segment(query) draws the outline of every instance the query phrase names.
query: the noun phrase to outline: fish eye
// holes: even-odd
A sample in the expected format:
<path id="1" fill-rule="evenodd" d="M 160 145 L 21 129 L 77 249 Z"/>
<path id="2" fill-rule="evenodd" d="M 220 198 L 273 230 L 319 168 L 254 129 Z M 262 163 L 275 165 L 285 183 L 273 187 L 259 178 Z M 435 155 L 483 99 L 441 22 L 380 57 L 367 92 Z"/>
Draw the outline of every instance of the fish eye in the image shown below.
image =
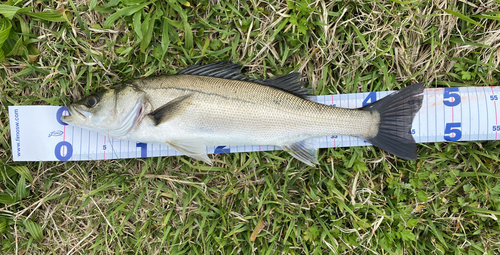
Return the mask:
<path id="1" fill-rule="evenodd" d="M 98 103 L 99 99 L 100 98 L 96 95 L 91 95 L 89 96 L 88 96 L 85 102 L 86 102 L 86 106 L 89 107 L 93 107 Z"/>

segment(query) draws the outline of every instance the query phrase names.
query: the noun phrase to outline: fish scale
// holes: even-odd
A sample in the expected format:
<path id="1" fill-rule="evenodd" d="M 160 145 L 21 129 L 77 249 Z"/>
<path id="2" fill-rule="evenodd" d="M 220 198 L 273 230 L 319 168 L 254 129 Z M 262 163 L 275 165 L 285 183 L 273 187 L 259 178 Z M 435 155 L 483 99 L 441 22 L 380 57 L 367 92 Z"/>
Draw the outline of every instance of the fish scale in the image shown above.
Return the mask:
<path id="1" fill-rule="evenodd" d="M 308 96 L 301 87 L 298 74 L 294 73 L 265 80 L 254 79 L 243 76 L 240 71 L 240 66 L 227 62 L 220 62 L 203 66 L 195 66 L 179 71 L 179 75 L 163 76 L 134 80 L 83 99 L 69 106 L 70 116 L 64 116 L 61 120 L 69 124 L 86 128 L 120 139 L 137 141 L 147 143 L 164 143 L 182 153 L 210 164 L 206 151 L 206 146 L 229 145 L 275 145 L 287 150 L 291 155 L 309 165 L 317 163 L 317 151 L 311 145 L 312 138 L 330 135 L 346 135 L 362 137 L 374 145 L 403 158 L 412 159 L 416 158 L 416 148 L 414 140 L 409 131 L 414 117 L 422 105 L 423 84 L 415 84 L 360 109 L 344 109 L 316 103 L 308 100 Z"/>
<path id="2" fill-rule="evenodd" d="M 175 123 L 178 127 L 193 136 L 197 136 L 196 132 L 212 132 L 205 140 L 206 145 L 216 145 L 222 143 L 229 145 L 245 144 L 252 145 L 265 144 L 282 145 L 300 141 L 308 137 L 314 137 L 332 134 L 362 136 L 368 132 L 368 127 L 375 121 L 369 112 L 339 108 L 335 108 L 309 101 L 277 89 L 259 84 L 243 81 L 224 80 L 219 78 L 187 75 L 163 76 L 140 80 L 132 83 L 147 93 L 154 109 L 158 108 L 175 98 L 195 92 L 194 104 L 184 114 L 181 121 Z M 161 129 L 162 125 L 157 127 L 146 127 L 140 136 L 135 133 L 126 138 L 134 140 L 145 140 L 154 129 Z M 166 134 L 173 125 L 163 125 Z M 164 136 L 163 142 L 171 137 Z M 367 125 L 358 125 L 363 122 Z"/>

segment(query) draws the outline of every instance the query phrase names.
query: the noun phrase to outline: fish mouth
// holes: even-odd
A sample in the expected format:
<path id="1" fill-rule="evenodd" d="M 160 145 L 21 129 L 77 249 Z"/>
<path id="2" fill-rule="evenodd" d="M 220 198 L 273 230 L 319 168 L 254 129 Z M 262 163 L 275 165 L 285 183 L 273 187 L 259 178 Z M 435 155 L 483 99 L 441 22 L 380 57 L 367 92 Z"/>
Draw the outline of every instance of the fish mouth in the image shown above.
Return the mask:
<path id="1" fill-rule="evenodd" d="M 84 120 L 89 117 L 90 113 L 88 112 L 83 112 L 77 109 L 72 105 L 71 104 L 68 108 L 69 114 L 71 114 L 67 116 L 63 116 L 59 119 L 63 122 L 69 124 L 78 124 Z"/>

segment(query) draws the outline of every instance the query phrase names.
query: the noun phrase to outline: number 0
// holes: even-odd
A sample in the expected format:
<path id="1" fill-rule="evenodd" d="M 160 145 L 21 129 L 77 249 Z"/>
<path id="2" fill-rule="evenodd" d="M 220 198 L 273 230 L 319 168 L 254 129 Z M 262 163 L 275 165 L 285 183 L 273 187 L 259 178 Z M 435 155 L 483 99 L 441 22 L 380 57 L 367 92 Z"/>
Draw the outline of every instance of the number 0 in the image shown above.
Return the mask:
<path id="1" fill-rule="evenodd" d="M 72 156 L 73 150 L 72 146 L 69 142 L 65 141 L 62 141 L 58 143 L 55 148 L 55 155 L 57 159 L 61 161 L 65 161 L 69 160 Z M 65 146 L 67 150 L 67 152 L 65 156 L 61 155 L 61 150 L 63 146 Z"/>

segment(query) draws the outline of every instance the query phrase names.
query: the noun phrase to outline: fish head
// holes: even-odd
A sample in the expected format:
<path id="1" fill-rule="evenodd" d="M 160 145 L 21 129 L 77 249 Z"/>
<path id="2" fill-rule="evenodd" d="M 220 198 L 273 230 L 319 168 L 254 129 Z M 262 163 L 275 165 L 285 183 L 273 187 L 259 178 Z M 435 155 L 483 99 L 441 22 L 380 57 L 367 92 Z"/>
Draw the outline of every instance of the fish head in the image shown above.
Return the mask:
<path id="1" fill-rule="evenodd" d="M 61 117 L 61 121 L 71 125 L 110 135 L 114 137 L 119 138 L 127 134 L 143 117 L 149 104 L 145 92 L 133 85 L 128 84 L 124 84 L 113 88 L 107 89 L 83 98 L 68 107 L 70 115 Z"/>

